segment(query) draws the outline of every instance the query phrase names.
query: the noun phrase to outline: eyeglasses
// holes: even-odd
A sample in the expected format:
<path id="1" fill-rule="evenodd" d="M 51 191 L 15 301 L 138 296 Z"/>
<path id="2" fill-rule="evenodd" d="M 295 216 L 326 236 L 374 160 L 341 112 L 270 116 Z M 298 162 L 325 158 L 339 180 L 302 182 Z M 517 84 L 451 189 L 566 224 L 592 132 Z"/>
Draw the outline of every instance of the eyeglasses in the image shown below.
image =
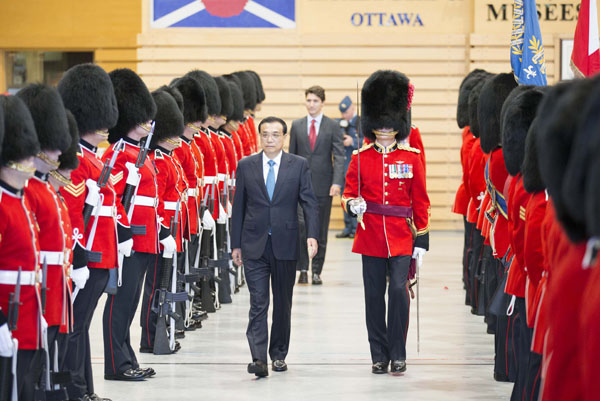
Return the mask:
<path id="1" fill-rule="evenodd" d="M 261 134 L 261 138 L 264 140 L 268 140 L 270 138 L 277 140 L 281 138 L 282 136 L 282 135 L 278 133 L 273 133 L 275 134 Z"/>

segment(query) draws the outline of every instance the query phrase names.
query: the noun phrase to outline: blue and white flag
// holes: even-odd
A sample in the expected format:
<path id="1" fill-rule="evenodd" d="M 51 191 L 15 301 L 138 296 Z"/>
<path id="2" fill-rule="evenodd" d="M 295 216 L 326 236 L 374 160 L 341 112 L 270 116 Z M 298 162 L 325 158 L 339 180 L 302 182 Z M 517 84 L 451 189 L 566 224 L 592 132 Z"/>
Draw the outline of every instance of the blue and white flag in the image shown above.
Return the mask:
<path id="1" fill-rule="evenodd" d="M 514 5 L 513 24 L 511 40 L 511 65 L 516 80 L 519 84 L 543 86 L 547 85 L 546 66 L 544 52 L 538 18 L 535 0 L 515 0 Z"/>
<path id="2" fill-rule="evenodd" d="M 152 15 L 151 28 L 185 27 L 210 28 L 279 28 L 290 29 L 296 27 L 295 16 L 295 0 L 152 0 Z"/>

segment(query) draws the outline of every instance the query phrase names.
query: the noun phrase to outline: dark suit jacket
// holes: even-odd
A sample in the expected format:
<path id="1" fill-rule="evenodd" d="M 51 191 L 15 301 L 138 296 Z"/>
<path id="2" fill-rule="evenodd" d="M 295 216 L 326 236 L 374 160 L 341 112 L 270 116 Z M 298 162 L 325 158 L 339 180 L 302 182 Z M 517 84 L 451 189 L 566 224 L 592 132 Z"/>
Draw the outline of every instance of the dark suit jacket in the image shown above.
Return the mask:
<path id="1" fill-rule="evenodd" d="M 328 196 L 332 184 L 343 186 L 344 180 L 344 165 L 345 155 L 343 143 L 343 136 L 338 123 L 334 120 L 327 117 L 323 116 L 317 135 L 314 151 L 311 152 L 308 134 L 308 125 L 306 117 L 301 118 L 293 121 L 290 133 L 290 139 L 289 152 L 306 158 L 312 175 L 312 180 L 314 191 L 317 196 Z"/>
<path id="2" fill-rule="evenodd" d="M 298 203 L 303 208 L 306 221 L 307 238 L 319 238 L 318 204 L 313 190 L 307 161 L 303 158 L 283 152 L 273 195 L 273 200 L 269 200 L 263 173 L 263 152 L 241 159 L 236 170 L 236 187 L 232 212 L 231 243 L 232 249 L 241 248 L 243 259 L 261 259 L 268 237 L 269 225 L 271 229 L 271 239 L 275 258 L 281 260 L 296 260 L 298 255 Z"/>

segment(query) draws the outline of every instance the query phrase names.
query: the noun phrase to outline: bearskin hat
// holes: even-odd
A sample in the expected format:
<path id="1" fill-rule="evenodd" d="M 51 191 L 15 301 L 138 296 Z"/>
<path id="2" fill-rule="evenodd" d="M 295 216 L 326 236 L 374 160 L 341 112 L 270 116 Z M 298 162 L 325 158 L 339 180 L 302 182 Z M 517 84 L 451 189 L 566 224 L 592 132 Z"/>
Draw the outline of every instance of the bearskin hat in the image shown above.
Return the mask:
<path id="1" fill-rule="evenodd" d="M 471 91 L 469 95 L 468 103 L 469 115 L 469 122 L 470 130 L 474 137 L 479 138 L 480 136 L 479 124 L 478 115 L 478 104 L 481 91 L 484 85 L 487 80 L 491 79 L 491 77 L 483 78 L 479 80 Z"/>
<path id="2" fill-rule="evenodd" d="M 523 163 L 521 169 L 523 180 L 523 184 L 526 191 L 530 193 L 535 193 L 544 190 L 546 187 L 541 176 L 539 165 L 537 147 L 536 141 L 538 136 L 540 117 L 536 115 L 530 126 L 525 141 L 525 147 Z"/>
<path id="3" fill-rule="evenodd" d="M 198 80 L 190 76 L 185 76 L 178 79 L 174 82 L 171 85 L 179 91 L 183 99 L 183 107 L 184 123 L 205 122 L 208 116 L 207 101 L 203 87 Z"/>
<path id="4" fill-rule="evenodd" d="M 159 91 L 164 91 L 170 94 L 176 102 L 178 107 L 182 114 L 184 114 L 184 100 L 182 96 L 180 91 L 176 88 L 171 86 L 163 85 L 156 90 Z"/>
<path id="5" fill-rule="evenodd" d="M 227 120 L 233 111 L 233 106 L 231 94 L 229 87 L 226 80 L 222 77 L 219 76 L 214 78 L 218 88 L 221 101 L 221 109 L 219 115 L 224 116 Z"/>
<path id="6" fill-rule="evenodd" d="M 58 159 L 60 163 L 59 169 L 64 170 L 75 170 L 79 164 L 79 160 L 77 154 L 79 151 L 79 133 L 77 127 L 77 123 L 72 113 L 68 110 L 66 110 L 66 114 L 67 118 L 68 126 L 71 142 L 69 148 L 62 152 Z"/>
<path id="7" fill-rule="evenodd" d="M 500 122 L 501 118 L 501 110 L 504 102 L 510 93 L 517 85 L 512 73 L 502 73 L 495 76 L 490 80 L 486 81 L 481 91 L 478 104 L 478 117 L 481 142 L 481 148 L 485 153 L 489 153 L 500 146 L 502 141 L 501 136 Z"/>
<path id="8" fill-rule="evenodd" d="M 157 90 L 151 93 L 157 108 L 155 119 L 155 127 L 154 134 L 152 138 L 151 147 L 155 148 L 160 141 L 170 138 L 174 138 L 183 135 L 184 129 L 184 119 L 175 99 L 167 92 L 163 90 Z"/>
<path id="9" fill-rule="evenodd" d="M 140 77 L 133 71 L 126 68 L 112 70 L 109 75 L 114 87 L 115 95 L 119 110 L 119 118 L 115 127 L 109 129 L 109 135 L 108 140 L 110 144 L 115 143 L 138 125 L 153 119 L 156 113 L 156 106 L 148 89 Z"/>
<path id="10" fill-rule="evenodd" d="M 2 152 L 0 158 L 0 165 L 5 166 L 9 161 L 17 162 L 36 155 L 40 150 L 39 142 L 32 117 L 24 102 L 19 97 L 13 96 L 0 96 L 0 103 L 3 110 L 4 118 L 4 139 L 2 145 Z"/>
<path id="11" fill-rule="evenodd" d="M 97 65 L 87 63 L 77 65 L 67 70 L 58 84 L 57 88 L 62 98 L 65 107 L 72 112 L 77 122 L 78 129 L 81 134 L 114 127 L 117 122 L 119 113 L 112 83 L 107 73 Z"/>
<path id="12" fill-rule="evenodd" d="M 253 78 L 255 83 L 257 96 L 257 104 L 258 104 L 262 103 L 265 99 L 265 95 L 264 90 L 260 76 L 254 71 L 252 70 L 247 70 L 246 72 L 250 74 Z"/>
<path id="13" fill-rule="evenodd" d="M 581 98 L 583 102 L 581 110 L 576 119 L 578 126 L 568 163 L 566 168 L 562 191 L 562 195 L 564 202 L 569 214 L 578 222 L 586 222 L 585 208 L 581 208 L 581 202 L 585 197 L 587 177 L 592 174 L 592 161 L 597 158 L 596 150 L 600 148 L 600 135 L 598 135 L 600 126 L 600 116 L 598 112 L 600 105 L 600 77 L 589 79 L 587 84 L 591 89 L 585 99 Z"/>
<path id="14" fill-rule="evenodd" d="M 231 115 L 229 116 L 228 120 L 239 121 L 243 121 L 244 117 L 244 105 L 243 94 L 239 86 L 232 80 L 227 82 L 231 93 L 233 110 Z"/>
<path id="15" fill-rule="evenodd" d="M 245 110 L 254 110 L 256 107 L 256 88 L 255 81 L 251 74 L 247 72 L 243 71 L 238 71 L 233 74 L 240 80 L 244 99 L 244 106 Z"/>
<path id="16" fill-rule="evenodd" d="M 63 152 L 68 148 L 71 142 L 65 109 L 59 93 L 56 89 L 44 84 L 29 84 L 18 92 L 16 96 L 20 97 L 28 108 L 32 117 L 40 145 L 41 150 L 59 150 Z"/>
<path id="17" fill-rule="evenodd" d="M 379 70 L 372 74 L 364 83 L 361 94 L 361 127 L 365 137 L 372 141 L 376 140 L 373 130 L 384 128 L 390 128 L 398 132 L 395 139 L 400 140 L 407 138 L 410 133 L 409 108 L 409 79 L 403 74 L 397 71 L 385 70 Z"/>
<path id="18" fill-rule="evenodd" d="M 461 129 L 468 125 L 469 125 L 469 114 L 468 101 L 470 92 L 477 84 L 481 79 L 490 74 L 484 70 L 480 69 L 476 69 L 467 74 L 460 85 L 457 106 L 457 124 Z"/>
<path id="19" fill-rule="evenodd" d="M 202 87 L 204 91 L 205 96 L 207 105 L 207 111 L 208 115 L 219 115 L 221 110 L 221 100 L 219 95 L 219 91 L 216 83 L 214 79 L 211 75 L 204 71 L 198 70 L 192 70 L 185 75 L 195 79 L 199 82 Z"/>
<path id="20" fill-rule="evenodd" d="M 571 154 L 578 126 L 578 120 L 574 117 L 584 108 L 586 99 L 593 87 L 588 79 L 575 81 L 561 96 L 560 91 L 549 91 L 547 97 L 554 101 L 556 105 L 552 108 L 552 114 L 540 114 L 541 118 L 547 119 L 543 127 L 539 132 L 537 140 L 538 154 L 540 165 L 540 170 L 548 191 L 552 198 L 557 217 L 570 239 L 574 242 L 582 241 L 585 237 L 585 222 L 577 221 L 566 206 L 562 191 L 565 180 L 565 173 Z M 539 109 L 546 112 L 549 108 Z"/>
<path id="21" fill-rule="evenodd" d="M 515 176 L 520 173 L 524 157 L 526 137 L 530 126 L 535 117 L 537 108 L 543 96 L 543 91 L 539 88 L 534 86 L 524 85 L 514 89 L 507 98 L 503 105 L 501 114 L 502 118 L 501 123 L 502 142 L 503 154 L 505 165 L 509 174 Z"/>

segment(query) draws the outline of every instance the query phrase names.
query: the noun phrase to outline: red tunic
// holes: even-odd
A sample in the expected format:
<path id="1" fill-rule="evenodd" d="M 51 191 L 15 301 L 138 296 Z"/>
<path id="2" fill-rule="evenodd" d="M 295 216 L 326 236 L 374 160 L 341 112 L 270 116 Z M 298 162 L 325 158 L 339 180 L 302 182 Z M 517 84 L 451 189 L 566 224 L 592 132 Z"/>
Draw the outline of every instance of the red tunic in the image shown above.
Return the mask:
<path id="1" fill-rule="evenodd" d="M 71 173 L 71 184 L 60 189 L 67 205 L 75 242 L 84 247 L 87 245 L 95 219 L 93 214 L 88 223 L 87 230 L 84 229 L 83 211 L 88 190 L 86 183 L 88 179 L 97 182 L 100 177 L 103 168 L 103 164 L 96 154 L 95 150 L 84 144 L 80 144 L 80 151 L 77 155 L 79 160 L 79 167 Z M 117 248 L 118 243 L 116 221 L 124 226 L 129 227 L 127 216 L 119 198 L 117 198 L 111 178 L 99 192 L 103 197 L 102 207 L 106 209 L 113 209 L 114 215 L 103 213 L 99 216 L 93 244 L 91 248 L 92 252 L 102 252 L 102 258 L 99 263 L 87 261 L 87 267 L 96 268 L 111 269 L 116 267 L 118 263 L 117 258 L 118 253 Z"/>
<path id="2" fill-rule="evenodd" d="M 72 281 L 70 277 L 70 270 L 72 265 L 73 257 L 72 251 L 74 243 L 72 235 L 72 228 L 68 209 L 63 197 L 59 191 L 58 195 L 61 218 L 63 222 L 64 232 L 69 234 L 65 238 L 65 249 L 67 249 L 66 257 L 64 267 L 65 272 L 64 276 L 65 280 L 66 294 L 68 300 L 65 306 L 65 321 L 61 323 L 60 330 L 61 333 L 70 333 L 73 329 L 73 314 L 71 298 L 72 296 Z"/>
<path id="3" fill-rule="evenodd" d="M 539 299 L 536 296 L 543 272 L 547 269 L 545 257 L 542 244 L 543 238 L 542 224 L 545 214 L 547 202 L 545 192 L 541 191 L 532 195 L 526 207 L 525 218 L 526 223 L 524 240 L 525 244 L 524 261 L 526 268 L 527 279 L 526 286 L 526 299 L 527 321 L 528 327 L 533 328 L 536 319 Z"/>
<path id="4" fill-rule="evenodd" d="M 421 135 L 419 130 L 417 126 L 411 125 L 411 131 L 408 138 L 409 146 L 417 149 L 420 151 L 419 155 L 423 165 L 425 173 L 426 171 L 426 160 L 425 151 Z"/>
<path id="5" fill-rule="evenodd" d="M 198 189 L 197 204 L 200 205 L 203 199 L 204 193 L 204 180 L 205 176 L 204 171 L 204 157 L 198 145 L 195 140 L 192 140 L 190 148 L 191 148 L 193 156 L 196 162 L 196 175 L 198 183 Z"/>
<path id="6" fill-rule="evenodd" d="M 465 216 L 467 216 L 468 207 L 470 200 L 469 192 L 467 187 L 469 167 L 468 165 L 471 148 L 476 139 L 472 134 L 468 126 L 464 128 L 462 135 L 462 144 L 460 154 L 461 158 L 462 172 L 463 173 L 462 180 L 455 196 L 455 200 L 453 205 L 452 212 L 458 214 Z"/>
<path id="7" fill-rule="evenodd" d="M 158 171 L 157 180 L 157 186 L 159 202 L 157 208 L 160 224 L 165 228 L 170 229 L 171 220 L 175 215 L 177 201 L 184 199 L 185 185 L 175 163 L 174 157 L 161 151 L 160 149 L 156 149 L 149 155 L 155 164 Z M 177 252 L 182 252 L 182 241 L 184 234 L 184 226 L 186 210 L 184 202 L 182 200 L 178 221 L 178 227 L 177 234 L 174 236 L 177 244 Z"/>
<path id="8" fill-rule="evenodd" d="M 234 143 L 236 154 L 238 163 L 240 159 L 244 157 L 243 146 L 240 135 L 237 130 L 230 133 L 232 137 Z"/>
<path id="9" fill-rule="evenodd" d="M 240 123 L 240 127 L 237 132 L 240 138 L 242 145 L 242 152 L 243 156 L 247 156 L 252 154 L 252 148 L 250 140 L 250 135 L 245 125 Z"/>
<path id="10" fill-rule="evenodd" d="M 360 153 L 360 161 L 361 195 L 366 201 L 384 205 L 401 206 L 412 208 L 413 220 L 418 236 L 427 234 L 429 230 L 430 203 L 426 189 L 426 181 L 424 171 L 418 150 L 408 146 L 395 143 L 386 149 L 377 143 L 361 148 Z M 368 207 L 363 220 L 365 227 L 364 231 L 359 225 L 354 239 L 353 252 L 370 256 L 386 258 L 401 255 L 413 255 L 413 238 L 407 219 L 403 217 L 386 216 L 369 212 Z M 342 200 L 343 207 L 347 210 L 347 201 L 358 197 L 357 150 L 352 157 L 346 176 L 346 183 Z"/>
<path id="11" fill-rule="evenodd" d="M 38 232 L 27 198 L 6 188 L 2 185 L 0 189 L 0 256 L 0 271 L 17 271 L 19 267 L 25 272 L 36 272 L 39 280 L 36 285 L 21 285 L 19 314 L 17 324 L 17 329 L 11 335 L 19 341 L 19 349 L 28 350 L 38 349 L 41 345 L 39 320 L 41 313 L 40 293 L 41 273 L 37 256 L 39 251 Z M 8 317 L 9 295 L 15 291 L 15 285 L 0 284 L 0 308 Z"/>
<path id="12" fill-rule="evenodd" d="M 509 271 L 505 291 L 507 294 L 514 295 L 521 298 L 525 297 L 526 276 L 525 247 L 526 215 L 526 207 L 532 195 L 525 191 L 521 174 L 520 173 L 512 179 L 508 195 L 508 225 L 510 236 L 510 245 L 511 249 L 514 254 L 514 258 Z"/>
<path id="13" fill-rule="evenodd" d="M 140 179 L 136 194 L 137 199 L 132 200 L 133 211 L 130 221 L 132 228 L 134 245 L 133 250 L 137 252 L 152 253 L 157 254 L 159 247 L 158 222 L 156 208 L 158 202 L 157 195 L 156 170 L 151 161 L 147 156 L 144 164 L 139 170 Z M 140 149 L 139 145 L 125 137 L 125 148 L 119 154 L 112 172 L 111 177 L 114 187 L 116 193 L 117 199 L 122 199 L 129 173 L 126 165 L 135 165 Z M 103 156 L 103 160 L 110 159 L 114 151 L 114 144 L 106 150 Z M 140 227 L 145 226 L 145 234 L 135 234 L 136 227 Z M 154 200 L 153 204 L 141 205 L 142 198 L 150 202 Z"/>
<path id="14" fill-rule="evenodd" d="M 208 190 L 208 196 L 211 196 L 210 192 L 213 184 L 217 184 L 218 182 L 217 158 L 213 144 L 210 138 L 210 133 L 206 130 L 201 130 L 195 137 L 195 142 L 198 146 L 203 156 L 204 164 L 204 186 L 203 191 L 205 196 Z M 215 199 L 213 203 L 213 211 L 212 215 L 215 220 L 218 216 L 218 202 L 217 204 L 218 197 L 215 193 Z"/>
<path id="15" fill-rule="evenodd" d="M 231 177 L 233 176 L 237 168 L 237 160 L 238 160 L 234 145 L 233 140 L 230 136 L 224 133 L 219 133 L 219 139 L 223 146 L 225 153 L 227 161 L 228 172 L 228 176 Z"/>
<path id="16" fill-rule="evenodd" d="M 476 223 L 478 218 L 479 213 L 478 209 L 485 194 L 486 189 L 484 171 L 488 156 L 484 154 L 480 146 L 480 139 L 476 138 L 472 146 L 469 158 L 468 188 L 472 206 L 467 216 L 467 221 L 471 223 Z"/>
<path id="17" fill-rule="evenodd" d="M 258 146 L 258 141 L 256 127 L 255 122 L 253 116 L 248 116 L 248 117 L 245 123 L 248 132 L 251 145 L 252 153 L 253 153 L 257 152 Z"/>
<path id="18" fill-rule="evenodd" d="M 182 145 L 173 151 L 178 160 L 183 170 L 187 184 L 187 212 L 189 217 L 187 220 L 188 227 L 186 232 L 192 235 L 198 234 L 198 206 L 199 204 L 197 196 L 199 195 L 198 188 L 197 163 L 191 147 L 192 141 L 182 137 Z"/>
<path id="19" fill-rule="evenodd" d="M 581 378 L 583 398 L 586 401 L 596 400 L 600 391 L 600 380 L 598 380 L 598 369 L 597 364 L 600 357 L 600 322 L 600 258 L 597 258 L 596 265 L 590 268 L 591 272 L 582 297 L 586 301 L 581 304 L 580 319 L 580 323 L 583 329 L 578 340 L 581 344 L 580 350 L 581 356 L 582 380 Z"/>
<path id="20" fill-rule="evenodd" d="M 67 284 L 65 266 L 70 257 L 71 248 L 67 248 L 66 236 L 71 234 L 66 231 L 61 216 L 58 196 L 54 189 L 47 180 L 35 176 L 29 180 L 24 189 L 24 196 L 28 200 L 34 220 L 39 230 L 38 234 L 40 249 L 39 262 L 41 266 L 47 259 L 47 281 L 46 304 L 44 316 L 49 326 L 59 326 L 66 322 L 66 316 L 69 300 L 67 296 Z"/>
<path id="21" fill-rule="evenodd" d="M 504 163 L 502 148 L 498 148 L 491 152 L 488 164 L 488 175 L 486 182 L 490 195 L 490 199 L 495 212 L 494 221 L 491 231 L 490 239 L 495 258 L 503 258 L 508 250 L 510 241 L 507 216 L 507 209 L 506 200 L 503 193 L 506 181 L 509 176 Z"/>
<path id="22" fill-rule="evenodd" d="M 224 188 L 224 184 L 229 176 L 229 164 L 225 148 L 218 134 L 214 132 L 210 132 L 210 139 L 212 144 L 215 152 L 217 163 L 217 169 L 218 187 L 214 188 L 219 190 L 215 195 L 215 201 L 213 213 L 213 218 L 216 220 L 219 216 L 219 200 Z"/>

